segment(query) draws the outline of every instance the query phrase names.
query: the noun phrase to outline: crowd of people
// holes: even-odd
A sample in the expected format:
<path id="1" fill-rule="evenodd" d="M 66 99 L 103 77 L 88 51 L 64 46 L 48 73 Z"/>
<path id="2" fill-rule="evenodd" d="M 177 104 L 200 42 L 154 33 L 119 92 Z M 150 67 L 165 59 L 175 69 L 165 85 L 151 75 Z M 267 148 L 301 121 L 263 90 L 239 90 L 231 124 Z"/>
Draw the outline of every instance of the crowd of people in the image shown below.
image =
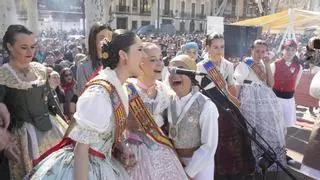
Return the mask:
<path id="1" fill-rule="evenodd" d="M 252 43 L 249 56 L 230 61 L 225 58 L 225 40 L 223 34 L 213 33 L 209 34 L 161 35 L 138 35 L 131 31 L 120 29 L 114 30 L 104 24 L 96 23 L 91 28 L 87 40 L 74 38 L 68 39 L 44 38 L 37 41 L 33 33 L 21 25 L 10 25 L 3 38 L 4 57 L 0 71 L 0 102 L 1 132 L 0 147 L 1 153 L 0 177 L 7 179 L 131 179 L 157 180 L 162 179 L 229 180 L 254 179 L 256 174 L 267 171 L 273 173 L 282 171 L 274 161 L 261 167 L 261 158 L 273 159 L 287 167 L 286 146 L 285 140 L 286 128 L 294 125 L 296 120 L 294 93 L 301 77 L 303 68 L 297 55 L 300 43 L 290 40 L 285 41 L 281 48 L 281 55 L 271 56 L 268 52 L 280 37 L 266 34 Z M 311 159 L 304 160 L 303 169 L 310 177 L 319 177 L 319 167 Z M 206 76 L 193 76 L 171 72 L 172 68 L 184 69 L 188 72 L 196 71 L 207 74 Z M 272 157 L 261 150 L 259 143 L 271 152 Z M 204 90 L 200 90 L 192 83 L 196 79 Z M 259 144 L 250 139 L 246 132 L 252 134 Z"/>

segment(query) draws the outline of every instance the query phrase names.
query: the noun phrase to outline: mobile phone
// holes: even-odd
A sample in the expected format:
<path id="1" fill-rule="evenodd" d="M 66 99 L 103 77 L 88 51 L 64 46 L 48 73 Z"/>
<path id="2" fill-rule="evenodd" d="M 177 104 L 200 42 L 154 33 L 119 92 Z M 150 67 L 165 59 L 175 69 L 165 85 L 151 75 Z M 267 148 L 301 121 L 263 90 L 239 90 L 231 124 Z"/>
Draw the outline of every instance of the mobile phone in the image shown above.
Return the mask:
<path id="1" fill-rule="evenodd" d="M 320 49 L 320 39 L 316 39 L 313 41 L 314 49 Z"/>

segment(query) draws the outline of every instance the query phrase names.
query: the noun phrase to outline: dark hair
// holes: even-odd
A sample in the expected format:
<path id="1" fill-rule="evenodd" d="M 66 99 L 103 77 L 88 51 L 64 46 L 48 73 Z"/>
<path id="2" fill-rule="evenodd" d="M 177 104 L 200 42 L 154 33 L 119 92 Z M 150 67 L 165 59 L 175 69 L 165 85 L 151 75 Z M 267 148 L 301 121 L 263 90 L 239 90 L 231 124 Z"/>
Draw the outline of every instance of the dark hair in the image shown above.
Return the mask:
<path id="1" fill-rule="evenodd" d="M 61 85 L 65 84 L 66 83 L 65 78 L 65 76 L 66 72 L 70 72 L 72 75 L 73 83 L 75 83 L 74 76 L 73 78 L 72 70 L 69 68 L 63 68 L 60 72 L 60 79 Z"/>
<path id="2" fill-rule="evenodd" d="M 54 57 L 55 56 L 58 56 L 62 54 L 60 50 L 59 49 L 55 49 L 53 52 Z"/>
<path id="3" fill-rule="evenodd" d="M 7 46 L 7 42 L 8 43 L 12 45 L 16 42 L 16 35 L 19 33 L 30 35 L 34 33 L 32 32 L 25 27 L 25 26 L 17 24 L 13 24 L 15 25 L 10 25 L 7 29 L 3 38 L 3 47 L 10 55 L 10 52 Z"/>
<path id="4" fill-rule="evenodd" d="M 206 38 L 206 44 L 207 46 L 211 46 L 212 41 L 215 40 L 220 39 L 224 39 L 224 36 L 222 34 L 216 33 L 211 33 L 207 35 Z"/>
<path id="5" fill-rule="evenodd" d="M 119 55 L 119 51 L 122 50 L 126 52 L 128 52 L 131 45 L 135 43 L 136 34 L 133 32 L 126 30 L 122 29 L 118 29 L 113 32 L 112 36 L 112 40 L 109 42 L 105 41 L 102 45 L 102 62 L 104 69 L 105 67 L 109 67 L 112 69 L 116 68 L 119 62 L 120 57 Z M 107 58 L 104 59 L 104 54 L 107 54 Z"/>
<path id="6" fill-rule="evenodd" d="M 256 39 L 258 40 L 255 40 L 251 46 L 251 50 L 252 49 L 256 46 L 259 45 L 263 45 L 267 47 L 268 49 L 268 45 L 266 41 L 260 39 Z"/>
<path id="7" fill-rule="evenodd" d="M 101 65 L 100 60 L 98 56 L 96 45 L 96 38 L 97 34 L 104 30 L 107 30 L 112 31 L 112 29 L 104 24 L 99 23 L 95 23 L 91 28 L 89 33 L 88 42 L 88 55 L 92 63 L 93 70 L 94 69 L 96 69 Z"/>

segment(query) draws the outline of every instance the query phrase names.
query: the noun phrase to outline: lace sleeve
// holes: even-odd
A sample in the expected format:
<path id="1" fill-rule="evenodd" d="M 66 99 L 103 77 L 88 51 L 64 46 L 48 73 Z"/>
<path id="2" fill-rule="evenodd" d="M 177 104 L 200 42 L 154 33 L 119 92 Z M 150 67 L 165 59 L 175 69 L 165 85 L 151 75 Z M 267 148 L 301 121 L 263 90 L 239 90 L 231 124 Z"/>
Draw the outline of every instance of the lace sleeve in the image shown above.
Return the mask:
<path id="1" fill-rule="evenodd" d="M 99 133 L 96 131 L 85 128 L 80 127 L 79 125 L 75 125 L 73 129 L 71 131 L 69 135 L 70 138 L 80 143 L 87 144 L 98 143 L 99 139 Z"/>

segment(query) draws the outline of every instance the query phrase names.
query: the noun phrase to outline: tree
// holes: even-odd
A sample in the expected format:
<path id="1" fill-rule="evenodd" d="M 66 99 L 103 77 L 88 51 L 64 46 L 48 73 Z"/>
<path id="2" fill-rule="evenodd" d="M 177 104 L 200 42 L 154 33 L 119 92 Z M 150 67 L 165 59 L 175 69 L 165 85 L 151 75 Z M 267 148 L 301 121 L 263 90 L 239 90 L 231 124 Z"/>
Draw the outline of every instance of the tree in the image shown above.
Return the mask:
<path id="1" fill-rule="evenodd" d="M 106 5 L 110 3 L 107 3 L 108 0 L 84 0 L 85 13 L 86 21 L 86 33 L 88 33 L 92 25 L 97 22 L 105 23 L 108 21 L 109 11 L 108 13 L 109 7 Z"/>
<path id="2" fill-rule="evenodd" d="M 10 24 L 13 24 L 18 22 L 17 14 L 16 10 L 15 1 L 9 0 L 11 1 L 7 1 L 1 0 L 0 3 L 0 38 L 2 38 L 7 28 Z"/>

